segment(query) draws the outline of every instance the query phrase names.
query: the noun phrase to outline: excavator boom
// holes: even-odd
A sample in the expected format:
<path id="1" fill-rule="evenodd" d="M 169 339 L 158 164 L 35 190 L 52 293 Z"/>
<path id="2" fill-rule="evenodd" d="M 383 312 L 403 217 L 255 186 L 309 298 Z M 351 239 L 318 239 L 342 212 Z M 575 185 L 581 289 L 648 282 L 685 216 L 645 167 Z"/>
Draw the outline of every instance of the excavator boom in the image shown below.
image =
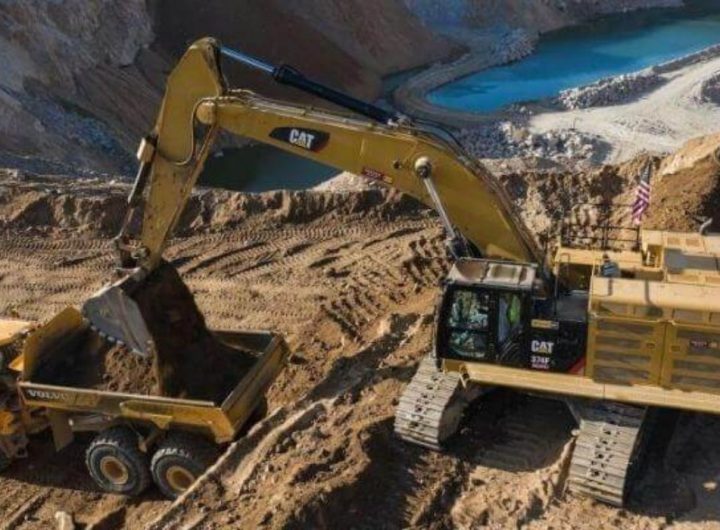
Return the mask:
<path id="1" fill-rule="evenodd" d="M 100 331 L 127 344 L 137 351 L 147 353 L 137 337 L 145 337 L 138 308 L 132 303 L 132 291 L 141 287 L 142 277 L 160 264 L 163 252 L 195 185 L 218 132 L 222 130 L 290 152 L 309 159 L 372 179 L 407 193 L 438 211 L 458 256 L 471 254 L 468 242 L 486 256 L 507 260 L 540 263 L 543 258 L 504 190 L 488 171 L 463 151 L 450 135 L 431 126 L 420 124 L 309 80 L 289 66 L 275 67 L 236 51 L 221 47 L 217 41 L 208 38 L 197 41 L 188 49 L 169 77 L 164 98 L 154 130 L 143 143 L 139 155 L 141 166 L 130 198 L 126 222 L 116 241 L 122 268 L 126 271 L 126 277 L 85 303 L 85 314 Z M 322 110 L 268 99 L 248 91 L 228 89 L 220 69 L 221 55 L 268 73 L 276 80 L 320 97 L 354 112 L 349 114 L 332 110 Z M 131 233 L 132 218 L 141 208 L 143 218 L 137 233 Z"/>

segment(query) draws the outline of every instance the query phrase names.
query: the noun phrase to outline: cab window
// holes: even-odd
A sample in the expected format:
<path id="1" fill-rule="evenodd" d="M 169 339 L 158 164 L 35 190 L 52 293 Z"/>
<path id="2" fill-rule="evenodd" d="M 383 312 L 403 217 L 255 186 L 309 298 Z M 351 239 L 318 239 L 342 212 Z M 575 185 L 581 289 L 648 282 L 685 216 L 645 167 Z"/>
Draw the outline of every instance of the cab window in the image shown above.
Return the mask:
<path id="1" fill-rule="evenodd" d="M 503 293 L 499 295 L 498 312 L 498 343 L 502 345 L 509 339 L 513 339 L 519 335 L 522 331 L 522 301 L 519 295 L 512 293 Z"/>
<path id="2" fill-rule="evenodd" d="M 487 293 L 468 290 L 457 290 L 453 293 L 448 318 L 448 346 L 452 354 L 459 356 L 476 359 L 483 359 L 487 356 L 488 348 L 489 312 L 490 298 Z"/>

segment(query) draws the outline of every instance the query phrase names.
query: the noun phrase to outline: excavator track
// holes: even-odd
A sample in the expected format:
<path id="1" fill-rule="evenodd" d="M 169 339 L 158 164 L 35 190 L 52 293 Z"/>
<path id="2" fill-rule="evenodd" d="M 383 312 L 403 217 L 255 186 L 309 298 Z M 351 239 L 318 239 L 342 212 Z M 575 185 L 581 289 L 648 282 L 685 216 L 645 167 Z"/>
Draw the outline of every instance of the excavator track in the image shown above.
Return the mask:
<path id="1" fill-rule="evenodd" d="M 600 402 L 589 406 L 573 407 L 579 418 L 580 427 L 570 465 L 568 484 L 570 490 L 618 507 L 622 507 L 632 486 L 633 478 L 641 460 L 644 447 L 643 440 L 643 432 L 646 425 L 647 408 L 609 402 Z"/>
<path id="2" fill-rule="evenodd" d="M 459 373 L 446 373 L 439 370 L 433 357 L 428 355 L 421 362 L 415 375 L 401 397 L 395 415 L 394 430 L 397 436 L 408 442 L 438 451 L 440 451 L 444 442 L 458 430 L 464 409 L 476 393 L 473 388 L 464 388 Z"/>

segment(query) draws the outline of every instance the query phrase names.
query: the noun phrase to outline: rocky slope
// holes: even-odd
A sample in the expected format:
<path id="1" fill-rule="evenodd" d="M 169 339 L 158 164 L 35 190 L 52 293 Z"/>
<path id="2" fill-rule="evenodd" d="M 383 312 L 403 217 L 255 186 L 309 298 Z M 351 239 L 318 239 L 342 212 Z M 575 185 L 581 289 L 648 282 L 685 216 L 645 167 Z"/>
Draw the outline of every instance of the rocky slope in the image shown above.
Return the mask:
<path id="1" fill-rule="evenodd" d="M 31 0 L 3 2 L 0 6 L 0 54 L 3 58 L 3 74 L 0 78 L 0 150 L 63 161 L 69 165 L 85 165 L 101 170 L 123 169 L 131 160 L 129 153 L 135 131 L 149 122 L 158 100 L 157 93 L 148 78 L 155 78 L 156 60 L 146 49 L 154 37 L 144 0 L 129 0 L 125 2 L 72 0 L 58 1 Z"/>
<path id="2" fill-rule="evenodd" d="M 422 25 L 399 0 L 383 1 L 337 0 L 245 2 L 214 0 L 200 4 L 186 0 L 129 0 L 125 2 L 65 0 L 12 0 L 0 3 L 0 54 L 3 58 L 4 73 L 0 78 L 0 162 L 23 163 L 15 155 L 45 158 L 74 167 L 89 167 L 100 171 L 130 173 L 134 164 L 132 156 L 139 137 L 151 127 L 162 93 L 165 76 L 187 44 L 199 36 L 215 35 L 227 43 L 274 62 L 289 62 L 328 83 L 370 99 L 380 92 L 380 76 L 437 60 L 453 52 L 454 46 Z M 228 71 L 237 84 L 297 99 L 296 93 L 278 91 L 245 70 L 232 69 Z"/>
<path id="3" fill-rule="evenodd" d="M 65 165 L 43 165 L 45 171 L 72 171 L 78 167 L 130 174 L 134 165 L 132 157 L 138 138 L 151 127 L 162 93 L 165 76 L 180 53 L 194 38 L 213 34 L 228 44 L 273 61 L 293 63 L 314 77 L 365 98 L 378 96 L 381 76 L 449 58 L 460 52 L 478 27 L 487 33 L 492 43 L 509 28 L 532 32 L 551 30 L 600 13 L 653 6 L 677 5 L 680 0 L 615 0 L 599 2 L 589 0 L 534 2 L 523 0 L 451 0 L 316 0 L 251 2 L 171 0 L 129 0 L 124 2 L 65 0 L 10 0 L 0 3 L 0 48 L 5 70 L 0 80 L 0 164 L 38 166 L 38 157 Z M 226 70 L 235 84 L 260 90 L 270 95 L 304 99 L 298 92 L 279 88 L 259 76 L 234 65 Z"/>

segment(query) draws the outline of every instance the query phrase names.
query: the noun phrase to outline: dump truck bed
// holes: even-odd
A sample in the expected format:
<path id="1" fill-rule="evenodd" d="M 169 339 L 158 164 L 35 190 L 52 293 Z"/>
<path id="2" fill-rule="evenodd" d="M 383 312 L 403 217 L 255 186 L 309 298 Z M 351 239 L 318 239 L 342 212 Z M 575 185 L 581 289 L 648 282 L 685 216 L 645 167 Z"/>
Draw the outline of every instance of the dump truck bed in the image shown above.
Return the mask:
<path id="1" fill-rule="evenodd" d="M 18 388 L 27 405 L 46 408 L 68 417 L 71 428 L 81 429 L 82 423 L 91 417 L 144 423 L 164 430 L 174 428 L 204 432 L 220 444 L 231 440 L 262 401 L 267 390 L 285 365 L 289 351 L 281 336 L 263 331 L 216 331 L 201 344 L 188 345 L 187 351 L 197 356 L 192 359 L 187 352 L 176 362 L 159 363 L 156 388 L 149 388 L 143 393 L 103 389 L 104 381 L 98 368 L 107 354 L 131 356 L 127 360 L 141 362 L 137 355 L 127 350 L 119 353 L 93 332 L 75 309 L 68 308 L 28 338 L 23 353 L 23 375 Z M 135 378 L 148 375 L 137 372 Z M 203 362 L 212 358 L 211 366 Z"/>

